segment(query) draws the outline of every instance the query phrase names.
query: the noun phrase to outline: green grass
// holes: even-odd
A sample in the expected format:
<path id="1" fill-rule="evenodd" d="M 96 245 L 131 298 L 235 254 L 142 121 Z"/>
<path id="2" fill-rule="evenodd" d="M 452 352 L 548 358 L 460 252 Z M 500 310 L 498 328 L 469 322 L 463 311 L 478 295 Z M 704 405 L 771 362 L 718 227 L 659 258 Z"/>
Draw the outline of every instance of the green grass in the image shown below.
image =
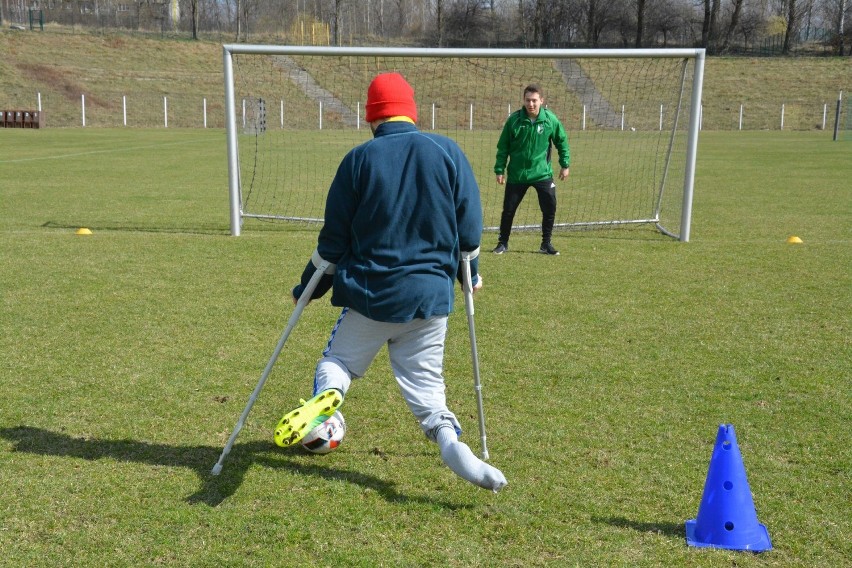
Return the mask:
<path id="1" fill-rule="evenodd" d="M 341 449 L 325 457 L 280 450 L 271 444 L 272 429 L 282 413 L 310 391 L 313 368 L 338 313 L 324 298 L 308 307 L 289 341 L 219 477 L 208 475 L 292 312 L 289 292 L 315 245 L 316 227 L 247 222 L 242 237 L 229 237 L 224 137 L 222 130 L 79 130 L 0 131 L 3 216 L 0 220 L 0 486 L 0 549 L 8 566 L 270 566 L 824 566 L 843 566 L 850 556 L 850 316 L 850 146 L 816 134 L 706 133 L 701 136 L 691 243 L 678 243 L 645 229 L 557 234 L 558 258 L 536 256 L 537 235 L 517 234 L 509 255 L 481 257 L 486 286 L 476 299 L 476 320 L 491 460 L 511 482 L 496 496 L 455 478 L 420 432 L 401 400 L 384 354 L 352 390 L 343 409 L 350 429 Z M 697 514 L 718 425 L 734 424 L 759 518 L 769 531 L 775 550 L 759 555 L 686 547 L 683 523 Z M 473 450 L 479 449 L 465 311 L 451 315 L 445 370 L 450 406 L 458 412 Z M 73 234 L 82 225 L 93 230 L 91 237 Z M 785 244 L 795 233 L 805 244 Z"/>

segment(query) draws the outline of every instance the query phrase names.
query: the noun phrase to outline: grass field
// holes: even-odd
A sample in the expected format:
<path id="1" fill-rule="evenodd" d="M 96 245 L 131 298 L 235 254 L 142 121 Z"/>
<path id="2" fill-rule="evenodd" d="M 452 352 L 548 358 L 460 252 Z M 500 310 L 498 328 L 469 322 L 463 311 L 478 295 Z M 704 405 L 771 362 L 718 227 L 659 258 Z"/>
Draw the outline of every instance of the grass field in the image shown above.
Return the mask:
<path id="1" fill-rule="evenodd" d="M 209 475 L 292 310 L 289 293 L 315 245 L 316 227 L 248 222 L 240 238 L 229 237 L 224 133 L 220 130 L 0 130 L 0 211 L 0 389 L 0 565 L 9 566 L 784 566 L 844 566 L 852 558 L 850 348 L 852 232 L 852 146 L 809 133 L 705 133 L 701 134 L 691 243 L 679 243 L 647 229 L 557 234 L 560 257 L 537 256 L 538 235 L 518 234 L 508 255 L 481 257 L 486 286 L 477 296 L 476 320 L 491 460 L 511 482 L 498 496 L 461 481 L 446 468 L 405 409 L 384 354 L 352 390 L 343 408 L 350 430 L 341 449 L 325 457 L 277 449 L 270 440 L 281 414 L 309 393 L 314 365 L 338 312 L 324 299 L 313 303 L 301 318 L 219 477 Z M 734 424 L 760 522 L 767 526 L 775 549 L 761 555 L 686 547 L 683 522 L 696 517 L 717 429 L 724 422 Z M 479 447 L 466 320 L 459 295 L 450 324 L 445 371 L 451 408 L 458 412 L 473 450 Z M 92 236 L 75 236 L 77 227 L 92 228 Z M 789 235 L 802 237 L 803 245 L 786 244 Z"/>

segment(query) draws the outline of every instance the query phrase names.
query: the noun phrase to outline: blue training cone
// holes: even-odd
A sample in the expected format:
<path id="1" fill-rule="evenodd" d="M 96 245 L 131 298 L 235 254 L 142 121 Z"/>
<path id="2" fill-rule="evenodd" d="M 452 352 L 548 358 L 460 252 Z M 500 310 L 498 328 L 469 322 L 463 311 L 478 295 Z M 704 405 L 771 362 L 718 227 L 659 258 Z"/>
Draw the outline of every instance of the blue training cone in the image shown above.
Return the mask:
<path id="1" fill-rule="evenodd" d="M 768 531 L 758 520 L 741 455 L 737 445 L 733 426 L 722 424 L 719 428 L 715 446 L 711 459 L 697 518 L 685 522 L 687 545 L 698 547 L 711 547 L 734 550 L 761 552 L 772 549 Z"/>

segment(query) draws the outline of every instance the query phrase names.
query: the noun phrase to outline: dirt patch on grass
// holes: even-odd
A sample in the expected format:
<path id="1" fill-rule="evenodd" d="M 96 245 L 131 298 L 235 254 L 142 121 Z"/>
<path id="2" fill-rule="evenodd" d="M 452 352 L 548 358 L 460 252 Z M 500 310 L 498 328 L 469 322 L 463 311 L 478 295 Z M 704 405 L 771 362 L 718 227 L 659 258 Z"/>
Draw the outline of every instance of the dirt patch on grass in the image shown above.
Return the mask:
<path id="1" fill-rule="evenodd" d="M 70 72 L 66 70 L 60 69 L 52 66 L 40 64 L 18 64 L 17 67 L 24 75 L 34 81 L 60 93 L 69 100 L 77 100 L 84 92 L 81 86 L 73 81 L 69 76 Z M 87 94 L 87 102 L 93 105 L 104 107 L 108 106 L 103 100 L 96 96 Z"/>

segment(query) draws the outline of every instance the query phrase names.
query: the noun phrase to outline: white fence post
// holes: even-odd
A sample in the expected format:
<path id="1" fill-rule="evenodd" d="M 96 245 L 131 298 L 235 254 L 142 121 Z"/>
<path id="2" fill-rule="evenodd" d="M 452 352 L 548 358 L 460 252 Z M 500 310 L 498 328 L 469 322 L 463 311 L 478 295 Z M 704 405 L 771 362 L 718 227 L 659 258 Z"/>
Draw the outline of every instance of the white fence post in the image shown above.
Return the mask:
<path id="1" fill-rule="evenodd" d="M 739 130 L 742 130 L 743 122 L 743 104 L 740 105 L 739 114 Z"/>
<path id="2" fill-rule="evenodd" d="M 322 130 L 323 126 L 323 105 L 321 99 L 319 102 L 319 130 Z"/>
<path id="3" fill-rule="evenodd" d="M 623 131 L 625 127 L 625 105 L 621 105 L 621 130 Z"/>
<path id="4" fill-rule="evenodd" d="M 206 130 L 207 126 L 207 100 L 205 96 L 203 99 L 203 121 L 204 127 Z"/>
<path id="5" fill-rule="evenodd" d="M 780 130 L 782 130 L 782 132 L 784 127 L 785 109 L 785 104 L 782 103 L 781 110 L 781 115 Z"/>
<path id="6" fill-rule="evenodd" d="M 167 97 L 165 96 L 163 97 L 164 105 L 164 127 L 168 129 L 168 110 Z"/>
<path id="7" fill-rule="evenodd" d="M 431 108 L 431 128 L 434 132 L 435 129 L 436 115 L 436 107 L 435 103 L 432 103 Z"/>
<path id="8" fill-rule="evenodd" d="M 470 103 L 469 110 L 469 130 L 473 131 L 473 103 Z"/>
<path id="9" fill-rule="evenodd" d="M 39 91 L 37 94 L 37 107 L 39 112 L 43 111 L 42 110 L 41 98 L 41 94 Z"/>
<path id="10" fill-rule="evenodd" d="M 827 116 L 827 103 L 824 103 L 823 113 L 822 124 L 822 130 L 825 130 L 826 126 Z"/>
<path id="11" fill-rule="evenodd" d="M 81 97 L 82 119 L 82 126 L 85 127 L 86 125 L 85 101 L 85 95 L 81 93 Z"/>
<path id="12" fill-rule="evenodd" d="M 582 130 L 585 131 L 586 129 L 586 106 L 584 103 L 583 107 L 582 118 Z"/>
<path id="13" fill-rule="evenodd" d="M 664 130 L 663 129 L 663 124 L 664 106 L 662 103 L 660 106 L 659 128 L 660 131 Z"/>

